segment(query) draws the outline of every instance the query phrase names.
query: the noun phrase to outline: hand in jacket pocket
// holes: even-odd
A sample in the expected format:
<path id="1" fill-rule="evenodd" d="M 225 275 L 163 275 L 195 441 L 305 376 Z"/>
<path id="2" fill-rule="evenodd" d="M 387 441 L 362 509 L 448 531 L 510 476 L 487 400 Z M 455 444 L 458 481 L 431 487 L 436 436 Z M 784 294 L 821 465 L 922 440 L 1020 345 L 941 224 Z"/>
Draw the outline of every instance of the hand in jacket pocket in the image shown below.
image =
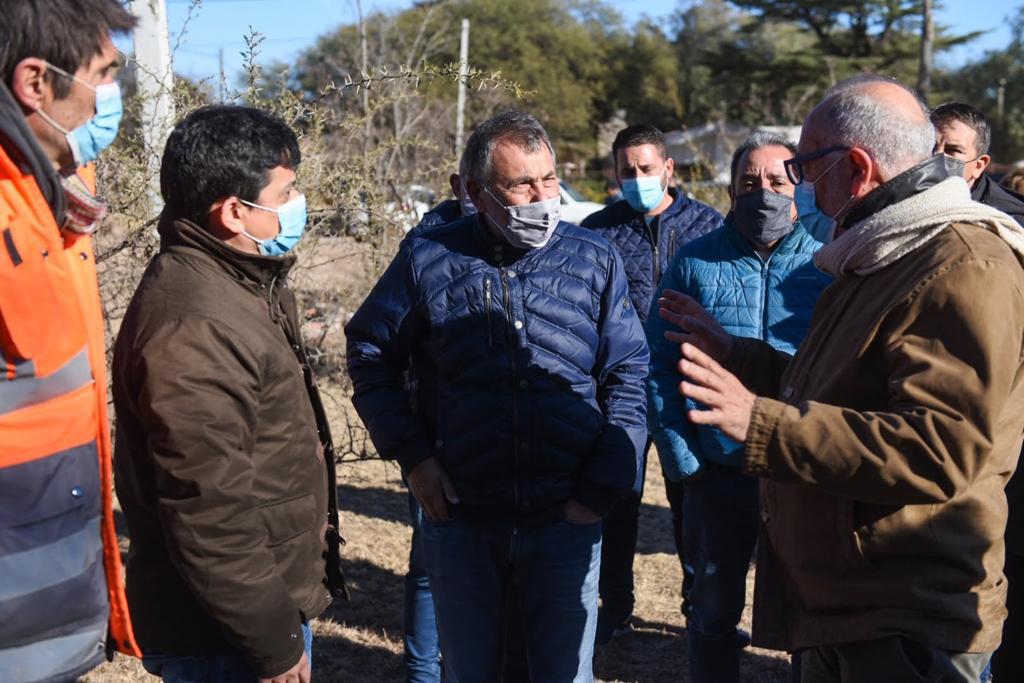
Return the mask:
<path id="1" fill-rule="evenodd" d="M 450 520 L 447 503 L 458 504 L 459 500 L 453 484 L 447 474 L 434 457 L 430 457 L 416 465 L 407 475 L 407 481 L 411 492 L 420 503 L 427 517 L 433 522 Z"/>

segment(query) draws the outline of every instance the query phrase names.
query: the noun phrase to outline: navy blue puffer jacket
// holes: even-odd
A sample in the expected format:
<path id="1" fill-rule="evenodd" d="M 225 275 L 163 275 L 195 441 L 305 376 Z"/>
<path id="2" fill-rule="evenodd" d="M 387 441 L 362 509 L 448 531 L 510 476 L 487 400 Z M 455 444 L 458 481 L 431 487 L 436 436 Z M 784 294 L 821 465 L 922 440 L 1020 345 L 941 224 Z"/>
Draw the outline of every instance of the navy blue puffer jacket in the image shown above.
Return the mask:
<path id="1" fill-rule="evenodd" d="M 346 327 L 349 372 L 354 384 L 353 402 L 381 456 L 397 459 L 406 473 L 428 457 L 435 456 L 452 479 L 462 503 L 452 508 L 455 515 L 498 517 L 544 515 L 573 498 L 599 513 L 605 513 L 619 493 L 633 486 L 646 436 L 644 383 L 649 355 L 640 322 L 628 298 L 621 259 L 606 241 L 577 226 L 561 222 L 546 247 L 524 252 L 496 242 L 475 216 L 410 234 L 375 287 Z M 415 374 L 414 412 L 402 378 L 411 363 Z"/>
<path id="2" fill-rule="evenodd" d="M 641 319 L 645 323 L 656 285 L 677 251 L 685 244 L 720 227 L 723 219 L 715 209 L 670 188 L 674 202 L 648 226 L 644 214 L 636 211 L 625 200 L 621 200 L 587 217 L 581 225 L 596 232 L 613 244 L 622 256 L 626 270 L 631 299 Z"/>
<path id="3" fill-rule="evenodd" d="M 441 202 L 424 214 L 420 221 L 414 229 L 422 229 L 455 221 L 462 217 L 461 205 L 457 199 L 449 199 Z"/>
<path id="4" fill-rule="evenodd" d="M 814 266 L 813 255 L 822 246 L 800 224 L 778 245 L 767 260 L 761 258 L 746 239 L 733 227 L 730 216 L 723 228 L 692 242 L 679 252 L 662 279 L 658 290 L 669 288 L 693 297 L 732 335 L 759 339 L 786 353 L 794 354 L 806 334 L 817 298 L 832 279 Z M 666 340 L 663 335 L 670 325 L 656 314 L 655 304 L 646 327 L 651 350 L 651 369 L 647 383 L 650 409 L 649 427 L 665 472 L 673 480 L 695 476 L 706 461 L 737 468 L 742 462 L 742 445 L 726 437 L 715 427 L 691 424 L 685 411 L 701 407 L 680 395 L 679 384 L 682 378 L 677 369 L 680 356 L 679 345 Z"/>

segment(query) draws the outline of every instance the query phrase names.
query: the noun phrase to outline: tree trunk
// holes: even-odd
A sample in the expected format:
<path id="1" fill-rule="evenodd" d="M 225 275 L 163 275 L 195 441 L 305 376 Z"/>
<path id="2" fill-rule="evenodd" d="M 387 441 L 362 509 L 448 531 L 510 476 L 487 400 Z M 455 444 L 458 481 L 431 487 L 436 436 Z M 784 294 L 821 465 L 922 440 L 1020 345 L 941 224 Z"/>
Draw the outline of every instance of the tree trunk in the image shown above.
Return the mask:
<path id="1" fill-rule="evenodd" d="M 933 0 L 922 0 L 922 24 L 920 56 L 919 74 L 917 88 L 921 97 L 927 101 L 929 97 L 931 88 L 931 78 L 933 66 L 933 51 L 934 37 Z"/>

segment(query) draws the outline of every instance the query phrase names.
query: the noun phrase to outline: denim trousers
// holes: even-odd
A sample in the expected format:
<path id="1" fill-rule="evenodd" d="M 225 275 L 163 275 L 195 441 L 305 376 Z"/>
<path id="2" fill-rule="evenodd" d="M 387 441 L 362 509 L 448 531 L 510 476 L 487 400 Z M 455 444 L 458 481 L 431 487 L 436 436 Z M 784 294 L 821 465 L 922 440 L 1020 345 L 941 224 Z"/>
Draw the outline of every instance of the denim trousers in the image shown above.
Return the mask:
<path id="1" fill-rule="evenodd" d="M 142 663 L 147 672 L 162 679 L 166 683 L 255 683 L 259 681 L 259 677 L 247 659 L 240 653 L 212 656 L 186 656 L 155 654 L 145 654 Z M 312 666 L 312 631 L 309 624 L 303 624 L 302 629 L 306 656 Z"/>
<path id="2" fill-rule="evenodd" d="M 645 467 L 641 466 L 633 489 L 616 502 L 603 521 L 603 529 L 599 591 L 601 606 L 601 621 L 618 624 L 628 619 L 632 614 L 635 603 L 633 568 L 638 539 L 639 512 L 643 495 Z M 642 457 L 644 464 L 652 442 L 649 437 Z"/>
<path id="3" fill-rule="evenodd" d="M 434 598 L 446 683 L 491 683 L 501 679 L 509 632 L 509 614 L 514 610 L 520 625 L 531 683 L 592 683 L 592 659 L 597 617 L 597 600 L 601 545 L 601 523 L 574 524 L 562 519 L 534 528 L 520 528 L 512 521 L 471 522 L 457 519 L 440 523 L 424 519 L 422 527 L 422 547 Z"/>
<path id="4" fill-rule="evenodd" d="M 438 637 L 433 598 L 422 547 L 422 523 L 424 516 L 421 506 L 413 495 L 408 493 L 408 502 L 413 533 L 408 568 L 404 582 L 404 661 L 407 683 L 439 683 L 441 678 Z"/>
<path id="5" fill-rule="evenodd" d="M 683 534 L 683 512 L 685 496 L 684 482 L 680 481 L 672 482 L 662 470 L 666 494 L 671 510 L 674 546 L 680 565 L 683 577 L 680 595 L 682 599 L 681 611 L 684 616 L 689 617 L 689 606 L 686 600 L 693 583 L 693 566 L 686 561 Z"/>
<path id="6" fill-rule="evenodd" d="M 694 683 L 734 683 L 739 681 L 739 661 L 741 649 L 736 638 L 736 628 L 741 618 L 746 596 L 746 579 L 759 528 L 757 479 L 743 475 L 739 469 L 709 463 L 703 476 L 686 484 L 683 520 L 683 533 L 687 564 L 693 568 L 693 584 L 688 593 L 688 643 L 690 663 L 690 680 Z"/>
<path id="7" fill-rule="evenodd" d="M 599 590 L 601 602 L 601 619 L 618 624 L 632 616 L 635 601 L 633 567 L 638 537 L 638 518 L 642 497 L 631 491 L 616 502 L 604 521 L 603 528 Z"/>

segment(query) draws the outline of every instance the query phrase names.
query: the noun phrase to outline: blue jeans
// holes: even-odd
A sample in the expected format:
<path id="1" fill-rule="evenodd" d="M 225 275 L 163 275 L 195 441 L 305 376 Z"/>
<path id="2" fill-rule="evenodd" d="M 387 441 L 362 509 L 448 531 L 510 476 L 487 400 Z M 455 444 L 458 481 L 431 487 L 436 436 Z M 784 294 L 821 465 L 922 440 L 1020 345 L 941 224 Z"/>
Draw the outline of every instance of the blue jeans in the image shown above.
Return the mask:
<path id="1" fill-rule="evenodd" d="M 142 661 L 144 669 L 151 674 L 162 678 L 165 683 L 257 683 L 259 677 L 246 658 L 240 654 L 229 654 L 205 657 L 152 654 L 145 654 Z M 305 654 L 312 665 L 312 631 L 309 624 L 302 624 Z"/>
<path id="2" fill-rule="evenodd" d="M 745 602 L 746 578 L 759 527 L 757 479 L 743 475 L 739 469 L 708 464 L 704 476 L 686 483 L 683 520 L 684 544 L 688 563 L 693 567 L 694 577 L 687 599 L 689 605 L 688 628 L 690 679 L 693 683 L 723 683 L 738 682 L 740 649 L 735 635 Z"/>
<path id="3" fill-rule="evenodd" d="M 440 679 L 440 668 L 438 638 L 433 599 L 422 549 L 422 521 L 424 516 L 421 507 L 415 497 L 409 492 L 408 501 L 413 532 L 408 570 L 405 576 L 404 599 L 404 659 L 407 683 L 438 683 Z"/>
<path id="4" fill-rule="evenodd" d="M 500 679 L 506 644 L 509 608 L 517 608 L 523 629 L 530 680 L 536 683 L 589 683 L 593 680 L 592 661 L 597 612 L 597 599 L 601 544 L 601 522 L 579 525 L 561 520 L 533 529 L 516 529 L 511 522 L 473 524 L 459 519 L 437 523 L 423 519 L 423 549 L 433 591 L 447 683 L 488 683 Z"/>

